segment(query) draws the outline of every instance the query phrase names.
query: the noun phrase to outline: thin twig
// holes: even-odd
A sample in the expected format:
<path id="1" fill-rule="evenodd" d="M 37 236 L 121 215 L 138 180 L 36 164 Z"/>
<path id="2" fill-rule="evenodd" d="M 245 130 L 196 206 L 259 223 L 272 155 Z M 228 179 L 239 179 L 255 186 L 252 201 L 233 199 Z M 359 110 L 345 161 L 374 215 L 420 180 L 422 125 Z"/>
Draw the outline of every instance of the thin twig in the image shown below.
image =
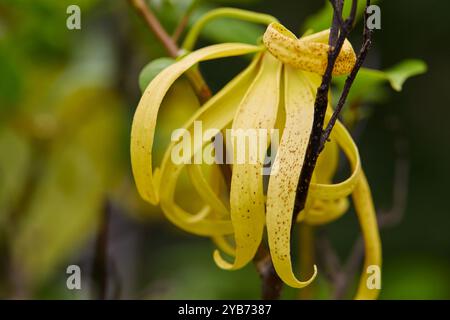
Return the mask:
<path id="1" fill-rule="evenodd" d="M 364 252 L 364 243 L 361 235 L 356 241 L 353 246 L 351 253 L 344 266 L 339 266 L 339 281 L 334 282 L 334 286 L 333 299 L 339 300 L 345 298 L 354 277 L 358 271 L 360 267 L 363 260 Z"/>
<path id="2" fill-rule="evenodd" d="M 172 38 L 175 43 L 177 43 L 187 26 L 189 22 L 189 20 L 192 14 L 198 3 L 198 0 L 193 0 L 187 9 L 176 28 L 172 35 Z"/>
<path id="3" fill-rule="evenodd" d="M 397 158 L 395 168 L 395 173 L 393 187 L 393 202 L 390 210 L 386 211 L 380 211 L 377 215 L 378 226 L 380 230 L 398 225 L 402 220 L 405 214 L 408 195 L 409 185 L 410 168 L 408 152 L 408 144 L 404 138 L 397 138 L 396 144 Z M 350 285 L 362 263 L 364 255 L 364 242 L 362 236 L 359 236 L 353 247 L 350 255 L 341 273 L 343 274 L 344 281 L 335 286 L 334 298 L 338 299 L 343 298 L 348 291 Z"/>
<path id="4" fill-rule="evenodd" d="M 143 18 L 149 28 L 156 36 L 171 57 L 175 58 L 179 55 L 180 50 L 177 44 L 167 32 L 147 5 L 144 0 L 128 0 L 132 6 Z M 203 104 L 211 98 L 212 94 L 210 89 L 204 80 L 198 68 L 194 67 L 187 71 L 186 75 L 190 82 L 200 102 Z"/>
<path id="5" fill-rule="evenodd" d="M 331 28 L 329 43 L 331 48 L 328 55 L 328 62 L 321 84 L 317 90 L 314 108 L 314 116 L 312 132 L 306 154 L 303 168 L 299 179 L 293 213 L 293 221 L 296 221 L 298 214 L 304 209 L 313 172 L 319 155 L 323 149 L 338 116 L 342 109 L 354 80 L 361 66 L 365 59 L 370 48 L 371 38 L 371 33 L 366 31 L 367 27 L 365 23 L 363 39 L 364 43 L 358 55 L 357 60 L 347 80 L 342 94 L 335 112 L 326 130 L 323 130 L 325 116 L 328 105 L 328 93 L 331 85 L 332 77 L 332 73 L 337 59 L 344 43 L 353 28 L 356 16 L 357 6 L 357 0 L 352 0 L 352 5 L 349 17 L 343 21 L 342 14 L 344 2 L 330 0 L 334 11 L 333 24 Z M 345 276 L 341 271 L 339 259 L 333 249 L 326 236 L 321 236 L 318 244 L 323 246 L 319 253 L 325 256 L 325 264 L 330 266 L 327 273 L 339 287 L 345 286 L 346 280 Z M 368 0 L 366 5 L 370 5 L 370 0 Z M 335 39 L 337 32 L 339 36 Z"/>
<path id="6" fill-rule="evenodd" d="M 171 57 L 177 57 L 179 51 L 177 46 L 175 42 L 172 38 L 166 31 L 157 18 L 151 10 L 147 5 L 144 0 L 128 0 L 129 2 L 135 9 L 142 16 L 149 27 L 150 28 Z"/>
<path id="7" fill-rule="evenodd" d="M 253 261 L 260 276 L 262 284 L 261 292 L 262 292 L 261 298 L 265 300 L 276 300 L 280 298 L 283 285 L 282 281 L 279 277 L 273 265 L 271 258 L 270 253 L 266 246 L 260 245 L 257 253 Z"/>
<path id="8" fill-rule="evenodd" d="M 343 8 L 343 0 L 330 0 L 331 5 L 332 4 L 334 11 L 331 29 L 330 32 L 329 40 L 329 44 L 332 48 L 333 47 L 335 46 L 338 38 L 340 26 L 344 25 L 343 24 L 342 17 L 339 13 L 342 12 Z"/>
<path id="9" fill-rule="evenodd" d="M 324 275 L 328 278 L 331 283 L 335 283 L 339 277 L 341 266 L 341 262 L 328 237 L 325 229 L 319 229 L 317 233 L 316 242 L 316 251 L 319 253 L 318 256 L 319 261 L 318 262 L 319 267 L 322 269 Z"/>
<path id="10" fill-rule="evenodd" d="M 95 297 L 100 300 L 104 300 L 107 299 L 107 290 L 109 274 L 108 273 L 108 248 L 109 228 L 109 224 L 111 212 L 111 204 L 109 200 L 106 200 L 104 206 L 99 224 L 96 242 L 95 247 L 95 254 L 93 264 L 93 272 L 92 277 L 94 282 L 96 286 L 96 293 Z"/>
<path id="11" fill-rule="evenodd" d="M 368 29 L 366 21 L 367 21 L 367 10 L 364 15 L 364 25 L 363 44 L 358 56 L 355 64 L 350 74 L 347 78 L 341 95 L 337 105 L 329 122 L 326 128 L 323 133 L 320 144 L 320 151 L 322 151 L 325 145 L 328 140 L 332 130 L 346 101 L 351 88 L 362 65 L 366 58 L 371 46 L 372 42 L 372 38 L 373 30 Z M 370 0 L 367 1 L 367 6 L 371 5 L 370 4 Z"/>
<path id="12" fill-rule="evenodd" d="M 190 13 L 186 13 L 182 18 L 180 22 L 173 33 L 172 36 L 173 41 L 177 42 L 180 38 L 187 25 L 189 21 L 190 15 Z"/>
<path id="13" fill-rule="evenodd" d="M 332 76 L 332 72 L 339 54 L 346 39 L 353 26 L 355 20 L 356 10 L 356 0 L 353 0 L 351 14 L 343 23 L 339 23 L 342 19 L 333 19 L 334 29 L 339 29 L 339 35 L 333 48 L 329 51 L 327 68 L 322 78 L 322 82 L 317 91 L 314 109 L 314 114 L 313 127 L 303 167 L 298 184 L 293 213 L 293 221 L 296 221 L 298 214 L 304 209 L 311 179 L 317 160 L 321 150 L 320 148 L 323 131 L 323 127 L 326 111 L 328 104 L 328 94 L 331 84 Z M 276 273 L 268 272 L 269 279 L 266 281 L 281 291 L 282 283 Z M 264 270 L 274 270 L 271 259 L 266 259 L 266 265 Z M 342 17 L 342 8 L 334 7 L 334 17 Z M 268 292 L 274 294 L 271 298 L 276 300 L 279 296 L 278 290 Z M 342 5 L 345 2 L 342 0 Z"/>
<path id="14" fill-rule="evenodd" d="M 346 39 L 352 28 L 356 13 L 355 4 L 357 0 L 353 0 L 351 14 L 339 28 L 340 32 L 335 47 L 330 50 L 328 56 L 328 62 L 326 70 L 322 78 L 321 84 L 317 90 L 314 108 L 314 116 L 312 132 L 306 154 L 303 168 L 299 179 L 293 214 L 293 221 L 295 221 L 300 211 L 304 209 L 311 179 L 318 157 L 321 151 L 321 144 L 323 133 L 323 128 L 326 110 L 328 105 L 328 94 L 331 84 L 332 76 L 332 72 L 339 54 Z M 342 17 L 342 11 L 334 13 Z M 333 23 L 339 24 L 336 19 Z M 338 7 L 334 6 L 335 10 Z"/>

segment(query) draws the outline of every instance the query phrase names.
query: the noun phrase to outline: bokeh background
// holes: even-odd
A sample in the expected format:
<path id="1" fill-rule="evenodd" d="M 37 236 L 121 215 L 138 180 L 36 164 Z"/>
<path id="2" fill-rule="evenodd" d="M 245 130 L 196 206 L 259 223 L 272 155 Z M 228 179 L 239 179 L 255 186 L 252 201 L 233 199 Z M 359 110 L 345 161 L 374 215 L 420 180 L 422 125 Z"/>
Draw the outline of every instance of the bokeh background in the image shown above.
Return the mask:
<path id="1" fill-rule="evenodd" d="M 158 208 L 145 204 L 136 193 L 129 164 L 129 135 L 132 116 L 140 96 L 138 81 L 140 70 L 151 60 L 164 56 L 165 52 L 126 0 L 0 0 L 0 298 L 76 299 L 100 297 L 130 299 L 260 298 L 260 281 L 253 264 L 237 272 L 221 271 L 212 260 L 213 245 L 209 239 L 197 238 L 178 230 L 164 219 Z M 447 201 L 450 176 L 450 128 L 446 119 L 450 118 L 448 79 L 450 26 L 447 22 L 450 2 L 436 0 L 424 2 L 403 0 L 377 1 L 382 10 L 382 30 L 376 32 L 374 46 L 366 64 L 382 70 L 408 58 L 422 59 L 429 65 L 428 73 L 408 80 L 401 94 L 381 86 L 367 87 L 362 101 L 356 101 L 359 120 L 353 129 L 378 209 L 405 211 L 400 224 L 382 230 L 384 267 L 381 299 L 450 299 L 450 209 Z M 233 6 L 272 14 L 288 27 L 300 35 L 311 25 L 330 25 L 330 16 L 321 22 L 319 14 L 326 1 L 288 0 L 203 0 L 194 12 L 191 23 L 203 12 L 218 6 Z M 263 31 L 261 27 L 224 19 L 206 27 L 199 45 L 227 41 L 255 42 Z M 333 245 L 344 261 L 358 235 L 358 227 L 354 214 L 350 213 L 325 228 Z M 190 0 L 154 0 L 149 2 L 168 31 L 175 30 Z M 227 61 L 201 66 L 209 85 L 216 90 L 244 66 L 246 61 Z M 80 265 L 82 270 L 82 290 L 72 291 L 66 289 L 66 267 L 72 264 Z M 80 5 L 82 30 L 66 29 L 66 7 L 71 4 Z M 325 279 L 319 278 L 315 289 L 317 298 L 329 298 L 329 289 Z M 395 183 L 399 166 L 409 167 L 409 174 L 401 176 L 404 184 Z M 285 287 L 283 298 L 295 298 L 299 293 Z M 164 115 L 168 120 L 183 116 L 183 110 Z M 361 27 L 352 36 L 353 44 L 358 48 Z"/>

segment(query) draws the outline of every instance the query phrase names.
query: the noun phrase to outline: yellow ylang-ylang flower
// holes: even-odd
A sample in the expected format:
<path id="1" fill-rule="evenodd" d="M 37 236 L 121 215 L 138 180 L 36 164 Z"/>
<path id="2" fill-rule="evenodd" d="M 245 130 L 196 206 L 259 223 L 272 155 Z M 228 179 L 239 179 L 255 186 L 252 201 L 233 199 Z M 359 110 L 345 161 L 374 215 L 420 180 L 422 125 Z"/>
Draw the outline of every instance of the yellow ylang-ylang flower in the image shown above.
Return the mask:
<path id="1" fill-rule="evenodd" d="M 167 218 L 181 229 L 197 235 L 211 237 L 220 249 L 214 252 L 214 260 L 220 268 L 232 270 L 242 268 L 253 259 L 261 242 L 266 227 L 271 256 L 277 273 L 286 284 L 296 288 L 301 288 L 311 283 L 318 272 L 314 265 L 314 275 L 309 279 L 301 280 L 294 274 L 291 259 L 291 229 L 296 190 L 313 124 L 315 95 L 327 65 L 329 30 L 310 35 L 299 39 L 276 21 L 268 26 L 263 38 L 263 44 L 258 46 L 238 43 L 226 43 L 209 46 L 187 54 L 154 78 L 144 92 L 134 117 L 131 136 L 131 155 L 133 172 L 138 191 L 145 200 L 154 205 L 159 204 Z M 223 197 L 224 177 L 216 164 L 206 169 L 202 164 L 178 164 L 171 161 L 171 153 L 177 142 L 169 144 L 161 164 L 152 163 L 153 142 L 159 109 L 167 93 L 176 80 L 202 61 L 252 54 L 253 59 L 249 66 L 195 112 L 185 124 L 184 129 L 193 134 L 195 121 L 201 121 L 204 130 L 247 129 L 280 129 L 282 133 L 273 165 L 278 170 L 269 176 L 267 189 L 264 185 L 261 161 L 233 164 L 228 198 Z M 297 222 L 315 225 L 328 223 L 338 218 L 348 210 L 349 204 L 348 197 L 352 196 L 365 243 L 365 262 L 356 296 L 359 300 L 377 298 L 379 290 L 368 288 L 366 283 L 368 279 L 367 266 L 381 266 L 381 248 L 374 207 L 369 187 L 361 166 L 358 150 L 351 136 L 341 123 L 337 122 L 329 142 L 320 156 L 313 175 L 305 208 L 298 216 Z M 177 184 L 183 169 L 188 173 L 193 187 L 203 202 L 199 212 L 187 212 L 175 198 Z M 356 58 L 351 44 L 346 41 L 338 57 L 333 75 L 347 75 L 353 68 Z M 349 178 L 337 184 L 331 183 L 337 166 L 339 148 L 343 151 L 352 169 Z M 211 139 L 203 139 L 201 143 L 192 145 L 193 156 L 212 144 Z M 219 250 L 231 256 L 233 261 L 225 260 Z M 332 109 L 329 105 L 326 117 L 326 123 L 332 114 Z"/>

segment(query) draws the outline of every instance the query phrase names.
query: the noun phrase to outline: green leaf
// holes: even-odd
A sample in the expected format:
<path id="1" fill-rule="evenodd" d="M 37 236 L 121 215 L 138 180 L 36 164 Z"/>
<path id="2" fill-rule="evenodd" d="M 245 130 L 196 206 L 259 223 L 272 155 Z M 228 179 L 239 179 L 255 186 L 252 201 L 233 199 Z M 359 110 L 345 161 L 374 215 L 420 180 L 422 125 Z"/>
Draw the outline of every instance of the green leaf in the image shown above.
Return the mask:
<path id="1" fill-rule="evenodd" d="M 14 235 L 13 244 L 14 260 L 16 264 L 21 266 L 26 278 L 32 283 L 38 283 L 50 274 L 63 257 L 66 258 L 86 239 L 88 234 L 93 233 L 98 221 L 103 197 L 101 179 L 92 162 L 80 146 L 72 144 L 67 144 L 56 147 L 47 161 L 48 167 L 43 173 L 26 211 Z"/>
<path id="2" fill-rule="evenodd" d="M 262 0 L 205 0 L 212 3 L 215 3 L 221 5 L 253 5 L 257 3 L 262 2 Z"/>
<path id="3" fill-rule="evenodd" d="M 14 52 L 10 50 L 6 45 L 2 44 L 0 47 L 0 74 L 2 75 L 0 78 L 0 117 L 4 115 L 4 113 L 12 111 L 12 107 L 17 104 L 20 99 L 23 92 L 23 81 L 21 71 L 14 56 Z"/>
<path id="4" fill-rule="evenodd" d="M 427 70 L 427 65 L 423 61 L 419 60 L 406 60 L 389 69 L 384 71 L 384 76 L 390 83 L 393 89 L 397 91 L 401 91 L 404 83 L 408 78 L 425 73 Z"/>
<path id="5" fill-rule="evenodd" d="M 144 92 L 150 82 L 163 70 L 175 62 L 175 60 L 171 58 L 165 57 L 157 59 L 156 59 L 152 61 L 145 66 L 140 73 L 139 78 L 139 86 L 142 93 Z"/>
<path id="6" fill-rule="evenodd" d="M 355 80 L 349 95 L 348 101 L 352 101 L 356 99 L 367 101 L 376 101 L 382 87 L 381 87 L 384 83 L 389 82 L 392 88 L 397 91 L 401 91 L 404 83 L 408 78 L 422 74 L 427 70 L 426 64 L 420 60 L 406 60 L 388 69 L 383 71 L 365 68 L 361 68 Z M 339 92 L 343 89 L 346 77 L 336 77 L 334 80 Z"/>
<path id="7" fill-rule="evenodd" d="M 221 20 L 214 21 L 207 25 L 205 27 L 202 33 L 203 36 L 211 41 L 219 43 L 234 42 L 246 43 L 251 44 L 255 44 L 259 38 L 263 35 L 264 31 L 262 27 L 246 22 L 238 21 L 230 19 L 223 19 Z"/>
<path id="8" fill-rule="evenodd" d="M 149 3 L 151 7 L 156 13 L 158 18 L 164 27 L 171 32 L 175 29 L 179 22 L 182 17 L 189 8 L 194 2 L 194 0 L 178 0 L 174 1 L 170 0 L 154 0 Z"/>
<path id="9" fill-rule="evenodd" d="M 365 103 L 382 103 L 388 96 L 388 92 L 384 85 L 387 81 L 395 91 L 401 91 L 404 82 L 410 77 L 424 73 L 427 68 L 425 63 L 419 60 L 406 60 L 384 71 L 362 68 L 359 72 L 353 84 L 347 99 L 343 114 L 344 120 L 348 126 L 362 118 L 367 116 L 367 110 L 360 110 L 360 108 L 348 108 L 348 106 L 358 106 Z M 343 89 L 346 80 L 345 76 L 333 78 L 334 87 L 333 94 L 333 101 L 337 101 Z"/>

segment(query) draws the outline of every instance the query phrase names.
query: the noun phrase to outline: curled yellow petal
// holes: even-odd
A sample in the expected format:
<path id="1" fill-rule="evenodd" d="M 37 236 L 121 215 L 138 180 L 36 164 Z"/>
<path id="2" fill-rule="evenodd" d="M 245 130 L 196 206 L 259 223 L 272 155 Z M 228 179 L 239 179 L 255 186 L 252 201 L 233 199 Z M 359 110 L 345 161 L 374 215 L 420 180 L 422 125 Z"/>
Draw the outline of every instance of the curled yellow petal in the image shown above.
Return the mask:
<path id="1" fill-rule="evenodd" d="M 209 178 L 210 184 L 211 189 L 218 198 L 220 193 L 224 191 L 228 192 L 228 187 L 224 179 L 223 174 L 218 165 L 211 168 L 211 174 Z M 235 249 L 234 245 L 230 241 L 230 236 L 225 236 L 219 235 L 221 236 L 216 236 L 212 237 L 213 242 L 218 248 L 220 250 L 231 256 L 235 256 Z M 213 210 L 212 214 L 217 216 L 222 217 L 220 212 L 214 211 Z M 227 217 L 230 218 L 229 211 Z"/>
<path id="2" fill-rule="evenodd" d="M 234 263 L 229 263 L 222 258 L 219 251 L 214 251 L 214 258 L 218 266 L 224 269 L 236 270 L 242 267 L 252 260 L 261 242 L 265 220 L 264 212 L 263 175 L 263 163 L 254 152 L 254 142 L 237 143 L 240 141 L 233 143 L 234 157 L 230 196 L 231 218 L 233 225 L 236 248 Z M 282 64 L 269 54 L 265 54 L 263 60 L 260 72 L 241 103 L 236 113 L 232 127 L 234 133 L 239 134 L 238 139 L 248 137 L 244 134 L 250 131 L 256 133 L 257 142 L 260 134 L 266 135 L 274 127 L 279 103 L 280 81 Z M 242 164 L 238 158 L 245 150 L 245 160 Z"/>
<path id="3" fill-rule="evenodd" d="M 369 282 L 372 270 L 376 272 L 381 270 L 382 257 L 381 254 L 381 245 L 375 209 L 373 203 L 371 192 L 366 178 L 364 174 L 362 174 L 356 187 L 353 194 L 353 200 L 358 218 L 360 223 L 362 233 L 364 241 L 365 255 L 364 265 L 355 299 L 364 299 L 362 300 L 376 299 L 380 292 L 379 288 L 373 288 Z"/>
<path id="4" fill-rule="evenodd" d="M 145 91 L 140 101 L 134 116 L 131 134 L 131 156 L 132 168 L 137 188 L 141 197 L 152 204 L 158 204 L 158 187 L 153 177 L 152 160 L 152 149 L 158 112 L 164 97 L 171 86 L 183 73 L 199 62 L 224 57 L 248 54 L 254 52 L 259 51 L 260 47 L 242 44 L 221 44 L 204 48 L 190 54 L 161 72 L 149 85 Z"/>
<path id="5" fill-rule="evenodd" d="M 307 78 L 301 71 L 295 70 L 289 66 L 285 66 L 285 99 L 286 121 L 285 127 L 273 167 L 277 169 L 276 173 L 270 176 L 267 197 L 267 211 L 266 218 L 268 237 L 272 260 L 277 273 L 284 282 L 293 287 L 300 288 L 309 284 L 315 277 L 318 269 L 314 265 L 314 275 L 308 280 L 303 282 L 297 279 L 292 270 L 290 237 L 292 224 L 292 215 L 298 181 L 303 165 L 314 118 L 314 96 L 309 87 Z"/>
<path id="6" fill-rule="evenodd" d="M 273 55 L 281 61 L 297 69 L 316 73 L 322 75 L 325 73 L 328 61 L 328 54 L 330 47 L 327 43 L 322 40 L 329 34 L 329 29 L 318 34 L 299 39 L 279 23 L 274 22 L 269 25 L 264 35 L 263 40 L 266 47 Z M 349 41 L 345 40 L 344 44 L 337 58 L 333 71 L 333 75 L 341 75 L 350 73 L 356 61 L 356 55 Z"/>
<path id="7" fill-rule="evenodd" d="M 335 175 L 338 166 L 339 160 L 339 148 L 334 135 L 330 137 L 330 142 L 326 143 L 324 149 L 320 154 L 317 160 L 316 166 L 314 172 L 314 174 L 318 183 L 330 183 Z"/>
<path id="8" fill-rule="evenodd" d="M 225 206 L 221 200 L 214 191 L 211 187 L 209 183 L 206 179 L 202 171 L 201 165 L 196 164 L 192 164 L 187 166 L 187 170 L 191 181 L 193 185 L 197 192 L 205 203 L 210 206 L 212 210 L 219 214 L 219 216 L 226 217 L 230 217 L 230 211 Z"/>
<path id="9" fill-rule="evenodd" d="M 336 184 L 329 184 L 311 183 L 309 191 L 310 195 L 314 196 L 315 198 L 325 200 L 334 200 L 348 196 L 352 193 L 357 183 L 358 183 L 361 172 L 361 164 L 358 149 L 350 134 L 342 124 L 341 122 L 337 121 L 332 133 L 338 144 L 344 152 L 350 163 L 352 173 L 350 177 L 344 181 Z M 331 112 L 327 112 L 326 121 L 328 121 L 331 116 Z"/>
<path id="10" fill-rule="evenodd" d="M 309 192 L 308 199 L 313 204 L 306 208 L 298 215 L 297 222 L 304 221 L 311 225 L 322 225 L 334 221 L 343 215 L 349 209 L 349 202 L 347 197 L 334 200 L 326 200 L 314 198 L 314 192 Z M 324 149 L 319 156 L 313 175 L 313 178 L 311 183 L 317 187 L 317 181 L 321 184 L 332 184 L 332 179 L 336 172 L 338 162 L 339 152 L 338 145 L 334 136 L 332 136 L 331 141 L 326 144 Z"/>
<path id="11" fill-rule="evenodd" d="M 329 223 L 341 217 L 344 213 L 348 211 L 349 207 L 349 200 L 346 198 L 342 198 L 335 200 L 315 200 L 313 206 L 308 210 L 306 212 L 304 220 L 307 223 L 311 225 L 321 225 Z"/>
<path id="12" fill-rule="evenodd" d="M 171 159 L 172 151 L 178 142 L 172 142 L 166 152 L 162 163 L 160 177 L 161 182 L 160 187 L 160 201 L 161 207 L 164 213 L 169 220 L 183 230 L 199 235 L 208 236 L 219 236 L 233 233 L 233 225 L 229 219 L 220 219 L 209 216 L 202 220 L 192 222 L 192 214 L 186 211 L 176 203 L 174 198 L 177 182 L 182 169 L 187 165 L 184 163 L 176 163 Z M 260 59 L 258 55 L 253 61 L 251 65 L 229 83 L 192 116 L 183 128 L 190 137 L 194 137 L 195 122 L 201 123 L 204 131 L 211 129 L 221 130 L 227 126 L 232 120 L 239 104 L 257 73 Z M 210 141 L 202 140 L 201 144 L 193 143 L 192 152 L 192 156 L 201 151 L 204 145 Z M 209 203 L 208 208 L 212 208 Z"/>

